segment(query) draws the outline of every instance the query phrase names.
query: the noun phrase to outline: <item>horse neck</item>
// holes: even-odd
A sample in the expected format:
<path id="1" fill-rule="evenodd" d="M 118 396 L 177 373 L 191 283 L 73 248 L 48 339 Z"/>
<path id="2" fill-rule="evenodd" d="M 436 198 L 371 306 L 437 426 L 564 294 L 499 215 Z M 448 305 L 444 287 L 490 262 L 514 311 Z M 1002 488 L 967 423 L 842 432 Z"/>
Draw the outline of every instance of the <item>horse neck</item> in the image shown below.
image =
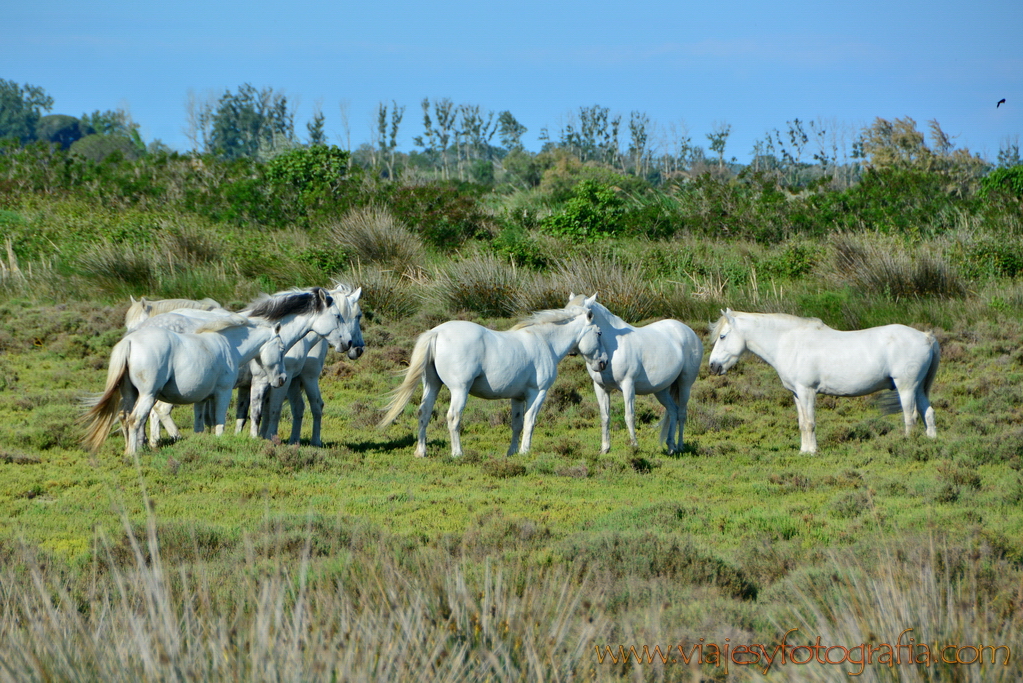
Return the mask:
<path id="1" fill-rule="evenodd" d="M 259 353 L 260 349 L 273 335 L 273 331 L 271 327 L 259 324 L 237 326 L 216 332 L 227 338 L 238 357 L 238 363 L 244 363 L 256 357 Z"/>
<path id="2" fill-rule="evenodd" d="M 741 332 L 745 340 L 747 349 L 774 367 L 778 352 L 779 342 L 779 335 L 792 327 L 791 323 L 765 316 L 758 321 L 753 318 L 737 315 L 736 320 L 741 327 Z"/>
<path id="3" fill-rule="evenodd" d="M 625 321 L 602 305 L 598 304 L 594 304 L 593 309 L 599 322 L 599 326 L 603 329 L 633 329 L 633 326 Z"/>
<path id="4" fill-rule="evenodd" d="M 291 314 L 286 316 L 275 322 L 281 324 L 280 336 L 284 344 L 285 349 L 289 349 L 309 334 L 315 321 L 315 317 L 320 313 L 305 313 L 303 314 Z"/>
<path id="5" fill-rule="evenodd" d="M 559 362 L 573 350 L 577 343 L 579 320 L 574 320 L 570 322 L 561 324 L 553 323 L 538 323 L 525 329 L 531 330 L 539 337 L 545 341 Z"/>

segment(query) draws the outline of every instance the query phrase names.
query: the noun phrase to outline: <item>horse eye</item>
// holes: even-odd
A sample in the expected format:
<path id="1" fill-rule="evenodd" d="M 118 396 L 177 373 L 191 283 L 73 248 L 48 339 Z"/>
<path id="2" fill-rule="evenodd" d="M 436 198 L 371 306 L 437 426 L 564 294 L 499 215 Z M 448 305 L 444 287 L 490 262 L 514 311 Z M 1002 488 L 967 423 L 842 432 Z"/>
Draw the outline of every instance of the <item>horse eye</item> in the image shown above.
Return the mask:
<path id="1" fill-rule="evenodd" d="M 723 333 L 720 335 L 720 339 L 724 339 L 726 335 L 727 334 Z"/>

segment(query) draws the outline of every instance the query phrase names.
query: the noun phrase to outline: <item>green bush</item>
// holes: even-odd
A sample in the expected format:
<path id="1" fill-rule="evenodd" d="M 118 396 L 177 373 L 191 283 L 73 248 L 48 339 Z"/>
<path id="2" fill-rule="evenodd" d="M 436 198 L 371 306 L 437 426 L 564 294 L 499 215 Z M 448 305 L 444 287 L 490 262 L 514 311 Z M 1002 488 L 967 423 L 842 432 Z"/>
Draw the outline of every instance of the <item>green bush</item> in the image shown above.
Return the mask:
<path id="1" fill-rule="evenodd" d="M 987 197 L 996 192 L 1002 192 L 1019 199 L 1023 199 L 1023 164 L 1007 168 L 1000 168 L 993 171 L 981 180 L 979 193 L 981 197 Z"/>
<path id="2" fill-rule="evenodd" d="M 584 180 L 575 186 L 572 197 L 568 200 L 560 211 L 550 216 L 542 222 L 542 228 L 553 235 L 577 241 L 592 241 L 618 234 L 623 226 L 624 202 L 611 187 L 592 180 Z"/>
<path id="3" fill-rule="evenodd" d="M 432 184 L 430 185 L 398 187 L 385 193 L 385 198 L 395 216 L 418 233 L 429 244 L 444 251 L 452 251 L 462 245 L 466 240 L 488 234 L 492 223 L 478 200 L 484 188 L 467 184 L 458 187 Z"/>

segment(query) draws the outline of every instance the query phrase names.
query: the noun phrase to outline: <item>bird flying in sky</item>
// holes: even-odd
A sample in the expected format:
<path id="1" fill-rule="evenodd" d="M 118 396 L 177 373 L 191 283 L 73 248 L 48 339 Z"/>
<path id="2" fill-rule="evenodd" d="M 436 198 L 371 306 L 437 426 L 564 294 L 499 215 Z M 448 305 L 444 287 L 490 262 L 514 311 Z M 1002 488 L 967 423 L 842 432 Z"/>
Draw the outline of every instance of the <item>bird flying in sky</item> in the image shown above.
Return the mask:
<path id="1" fill-rule="evenodd" d="M 1001 99 L 1000 99 L 996 105 L 996 108 L 999 108 L 1001 104 L 1005 103 L 1007 99 L 1003 98 Z"/>

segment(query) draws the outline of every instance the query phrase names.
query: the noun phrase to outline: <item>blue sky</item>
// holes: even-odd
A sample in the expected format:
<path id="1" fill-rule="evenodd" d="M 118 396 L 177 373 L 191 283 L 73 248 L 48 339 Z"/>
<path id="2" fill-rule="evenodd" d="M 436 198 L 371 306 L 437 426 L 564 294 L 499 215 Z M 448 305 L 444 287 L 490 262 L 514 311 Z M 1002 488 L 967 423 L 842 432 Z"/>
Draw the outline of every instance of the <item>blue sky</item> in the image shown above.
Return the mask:
<path id="1" fill-rule="evenodd" d="M 75 114 L 122 107 L 130 111 L 148 141 L 157 137 L 175 149 L 186 150 L 186 102 L 190 91 L 200 98 L 248 83 L 281 91 L 297 104 L 296 129 L 301 135 L 317 103 L 323 108 L 329 140 L 344 145 L 371 141 L 378 102 L 407 106 L 399 137 L 399 150 L 415 149 L 411 138 L 422 133 L 420 100 L 446 98 L 497 112 L 509 109 L 528 129 L 525 146 L 536 151 L 538 134 L 544 126 L 556 134 L 580 107 L 600 104 L 627 120 L 631 111 L 645 112 L 668 145 L 672 125 L 703 146 L 716 124 L 732 126 L 726 154 L 746 161 L 755 141 L 794 118 L 817 121 L 846 137 L 876 118 L 914 117 L 922 131 L 935 118 L 959 145 L 993 159 L 1002 143 L 1023 133 L 1023 2 L 1016 0 L 970 3 L 954 0 L 923 2 L 690 2 L 647 0 L 620 2 L 423 3 L 394 0 L 380 2 L 238 2 L 182 0 L 174 3 L 56 1 L 5 6 L 0 55 L 0 78 L 42 86 L 55 99 L 54 113 Z"/>

